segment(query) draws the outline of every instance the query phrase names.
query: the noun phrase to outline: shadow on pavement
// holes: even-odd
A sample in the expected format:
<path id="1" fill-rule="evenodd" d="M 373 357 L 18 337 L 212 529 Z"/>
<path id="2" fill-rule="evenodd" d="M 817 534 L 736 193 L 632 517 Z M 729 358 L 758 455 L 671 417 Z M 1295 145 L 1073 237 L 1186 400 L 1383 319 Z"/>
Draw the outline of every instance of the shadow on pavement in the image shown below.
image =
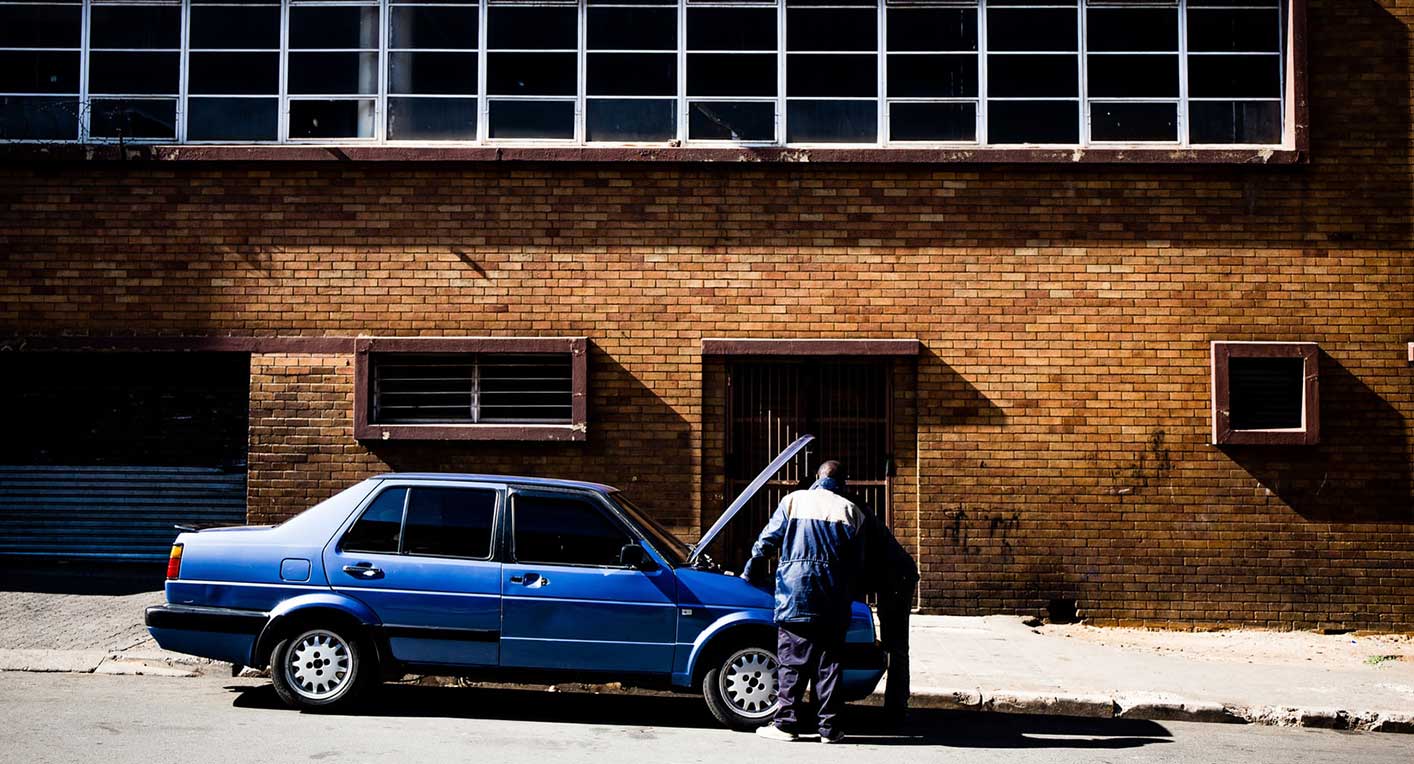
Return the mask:
<path id="1" fill-rule="evenodd" d="M 165 581 L 165 564 L 99 561 L 67 562 L 23 561 L 6 568 L 0 591 L 88 595 L 126 595 L 163 590 Z"/>
<path id="2" fill-rule="evenodd" d="M 717 725 L 696 695 L 625 695 L 521 689 L 386 685 L 371 693 L 358 709 L 347 712 L 348 716 L 469 718 L 556 723 L 716 729 Z M 889 725 L 878 708 L 852 705 L 845 713 L 846 742 L 864 745 L 934 746 L 952 748 L 1037 749 L 1053 748 L 1115 750 L 1171 742 L 1171 732 L 1153 721 L 946 711 L 922 709 L 914 710 L 908 724 L 900 728 Z M 269 684 L 228 686 L 236 695 L 234 708 L 285 709 Z"/>

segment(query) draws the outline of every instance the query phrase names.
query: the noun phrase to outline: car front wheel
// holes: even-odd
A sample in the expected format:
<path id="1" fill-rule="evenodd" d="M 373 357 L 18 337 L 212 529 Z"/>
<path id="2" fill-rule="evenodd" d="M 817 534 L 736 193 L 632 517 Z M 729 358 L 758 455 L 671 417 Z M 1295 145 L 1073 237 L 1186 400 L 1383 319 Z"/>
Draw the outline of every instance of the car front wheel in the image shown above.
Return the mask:
<path id="1" fill-rule="evenodd" d="M 365 666 L 366 652 L 357 637 L 341 628 L 318 627 L 303 629 L 278 643 L 272 652 L 271 677 L 277 694 L 283 702 L 292 707 L 306 709 L 329 709 L 350 704 L 365 683 L 364 674 L 373 675 L 372 666 Z"/>
<path id="2" fill-rule="evenodd" d="M 758 645 L 751 645 L 728 651 L 705 675 L 703 681 L 703 692 L 708 708 L 717 720 L 732 729 L 749 730 L 765 725 L 772 719 L 778 706 L 777 689 L 777 663 L 774 649 Z"/>

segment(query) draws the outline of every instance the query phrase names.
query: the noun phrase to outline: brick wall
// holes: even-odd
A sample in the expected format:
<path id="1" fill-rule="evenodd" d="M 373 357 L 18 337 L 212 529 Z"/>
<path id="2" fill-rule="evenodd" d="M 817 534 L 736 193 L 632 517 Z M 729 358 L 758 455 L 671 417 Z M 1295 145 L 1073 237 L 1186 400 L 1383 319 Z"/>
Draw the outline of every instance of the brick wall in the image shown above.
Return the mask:
<path id="1" fill-rule="evenodd" d="M 1039 612 L 1050 599 L 1076 598 L 1083 614 L 1105 624 L 1414 627 L 1410 417 L 1414 412 L 1414 377 L 1403 348 L 1414 335 L 1414 263 L 1411 254 L 1410 3 L 1391 0 L 1316 0 L 1311 6 L 1312 164 L 1298 167 L 1171 166 L 1163 167 L 542 165 L 12 164 L 0 170 L 0 330 L 10 334 L 583 335 L 590 338 L 590 440 L 584 444 L 359 444 L 351 439 L 351 357 L 257 355 L 251 360 L 250 511 L 253 521 L 282 518 L 364 475 L 389 469 L 509 470 L 605 480 L 629 488 L 669 524 L 692 535 L 721 505 L 703 461 L 721 439 L 703 424 L 716 406 L 697 340 L 704 336 L 920 338 L 926 347 L 916 375 L 914 467 L 894 490 L 906 537 L 920 539 L 924 608 L 942 613 Z M 1212 339 L 1310 340 L 1321 344 L 1323 444 L 1313 448 L 1208 446 L 1208 343 Z"/>

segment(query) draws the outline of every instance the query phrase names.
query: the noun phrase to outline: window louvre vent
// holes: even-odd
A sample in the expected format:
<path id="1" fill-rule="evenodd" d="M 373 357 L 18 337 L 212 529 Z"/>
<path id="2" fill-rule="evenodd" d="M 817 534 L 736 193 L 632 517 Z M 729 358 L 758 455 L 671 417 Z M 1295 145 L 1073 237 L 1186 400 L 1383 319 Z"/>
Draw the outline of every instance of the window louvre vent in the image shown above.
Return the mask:
<path id="1" fill-rule="evenodd" d="M 385 424 L 476 424 L 481 423 L 560 424 L 571 423 L 573 392 L 571 356 L 562 353 L 512 354 L 396 354 L 376 354 L 372 360 L 372 421 Z"/>

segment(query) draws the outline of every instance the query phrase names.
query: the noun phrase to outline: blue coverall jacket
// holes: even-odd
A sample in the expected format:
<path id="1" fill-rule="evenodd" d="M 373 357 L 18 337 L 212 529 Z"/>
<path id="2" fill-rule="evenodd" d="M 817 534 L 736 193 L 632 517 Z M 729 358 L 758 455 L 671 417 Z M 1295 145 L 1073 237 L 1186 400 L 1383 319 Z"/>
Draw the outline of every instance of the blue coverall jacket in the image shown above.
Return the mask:
<path id="1" fill-rule="evenodd" d="M 864 513 L 858 506 L 832 490 L 836 485 L 832 479 L 819 480 L 810 490 L 795 491 L 785 496 L 752 548 L 753 561 L 779 551 L 780 559 L 776 575 L 774 619 L 779 624 L 814 624 L 843 628 L 848 624 L 855 581 L 861 562 Z"/>

